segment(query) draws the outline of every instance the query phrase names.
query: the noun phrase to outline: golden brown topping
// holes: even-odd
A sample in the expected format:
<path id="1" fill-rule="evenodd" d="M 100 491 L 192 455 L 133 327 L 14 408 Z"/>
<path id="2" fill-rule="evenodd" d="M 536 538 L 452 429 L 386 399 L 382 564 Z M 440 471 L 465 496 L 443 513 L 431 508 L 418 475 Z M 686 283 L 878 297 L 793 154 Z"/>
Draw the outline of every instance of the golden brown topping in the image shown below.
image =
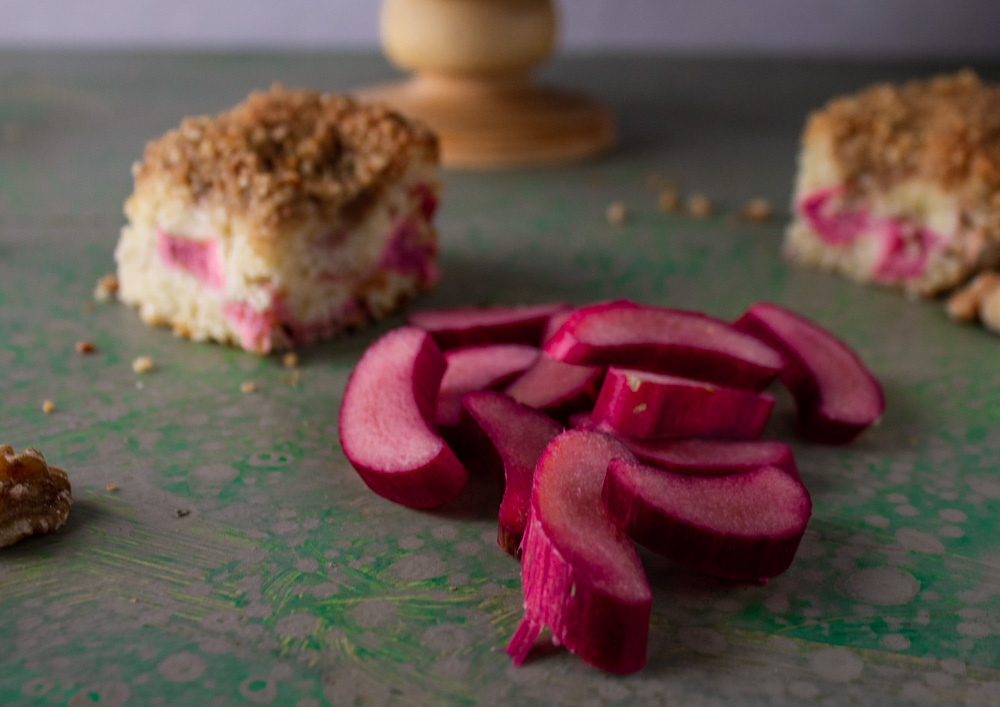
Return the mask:
<path id="1" fill-rule="evenodd" d="M 831 137 L 849 186 L 856 187 L 890 183 L 912 176 L 940 183 L 946 187 L 967 185 L 995 196 L 1000 183 L 1000 86 L 983 82 L 969 69 L 954 75 L 937 77 L 924 81 L 914 81 L 901 85 L 879 84 L 854 95 L 834 99 L 823 109 L 811 114 L 806 130 L 805 141 L 820 137 Z"/>
<path id="2" fill-rule="evenodd" d="M 139 374 L 148 372 L 152 370 L 154 366 L 153 360 L 148 356 L 139 356 L 132 361 L 132 368 L 134 372 Z"/>
<path id="3" fill-rule="evenodd" d="M 119 286 L 118 280 L 116 276 L 112 274 L 108 274 L 101 277 L 96 284 L 93 295 L 96 300 L 101 301 L 107 301 L 117 294 Z"/>
<path id="4" fill-rule="evenodd" d="M 626 219 L 626 207 L 622 202 L 618 201 L 610 203 L 606 210 L 606 217 L 608 222 L 613 225 L 620 225 L 624 223 Z"/>
<path id="5" fill-rule="evenodd" d="M 252 93 L 244 102 L 218 115 L 186 118 L 179 127 L 147 145 L 143 162 L 133 168 L 137 191 L 146 179 L 167 179 L 190 192 L 192 199 L 246 212 L 266 236 L 277 224 L 286 224 L 304 218 L 327 218 L 344 208 L 364 210 L 384 184 L 401 174 L 414 159 L 437 161 L 437 140 L 429 130 L 384 107 L 356 102 L 348 97 L 303 90 L 291 90 L 275 84 L 269 91 Z"/>
<path id="6" fill-rule="evenodd" d="M 21 454 L 15 456 L 13 448 L 7 445 L 0 445 L 0 546 L 7 546 L 31 535 L 51 532 L 59 528 L 66 520 L 72 502 L 71 487 L 66 473 L 59 469 L 49 466 L 40 452 L 30 447 Z"/>
<path id="7" fill-rule="evenodd" d="M 689 216 L 696 219 L 705 219 L 712 215 L 713 207 L 712 203 L 707 195 L 696 193 L 689 197 L 686 204 L 686 210 Z"/>
<path id="8" fill-rule="evenodd" d="M 772 209 L 769 201 L 762 198 L 755 198 L 746 202 L 741 211 L 741 218 L 745 221 L 752 223 L 763 223 L 769 221 L 772 215 Z"/>

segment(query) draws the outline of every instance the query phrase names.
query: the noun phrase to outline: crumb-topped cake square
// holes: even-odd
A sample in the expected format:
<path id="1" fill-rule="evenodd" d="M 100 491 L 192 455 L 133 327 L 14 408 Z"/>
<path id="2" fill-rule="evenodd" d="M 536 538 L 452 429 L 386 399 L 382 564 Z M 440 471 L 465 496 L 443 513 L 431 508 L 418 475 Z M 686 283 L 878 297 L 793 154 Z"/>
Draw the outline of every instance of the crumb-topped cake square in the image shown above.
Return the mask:
<path id="1" fill-rule="evenodd" d="M 857 94 L 835 99 L 809 117 L 803 136 L 794 199 L 795 220 L 788 229 L 783 252 L 794 261 L 839 272 L 856 280 L 892 286 L 913 295 L 928 296 L 953 288 L 979 270 L 1000 263 L 1000 86 L 983 82 L 970 70 L 902 85 L 876 85 Z"/>
<path id="2" fill-rule="evenodd" d="M 133 167 L 134 191 L 124 205 L 128 220 L 116 250 L 120 300 L 138 307 L 142 320 L 149 324 L 171 326 L 176 334 L 200 341 L 230 342 L 256 354 L 292 348 L 381 317 L 436 280 L 437 237 L 432 222 L 438 200 L 438 142 L 429 130 L 386 108 L 360 103 L 347 97 L 275 86 L 216 116 L 193 117 L 146 146 L 144 159 Z"/>

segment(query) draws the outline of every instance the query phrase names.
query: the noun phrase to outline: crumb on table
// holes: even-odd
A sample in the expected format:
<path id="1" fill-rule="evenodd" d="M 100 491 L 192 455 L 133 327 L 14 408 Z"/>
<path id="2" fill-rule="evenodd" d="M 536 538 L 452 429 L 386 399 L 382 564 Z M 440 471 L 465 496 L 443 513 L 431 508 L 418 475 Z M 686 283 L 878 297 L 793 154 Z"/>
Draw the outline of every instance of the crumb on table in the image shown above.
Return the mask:
<path id="1" fill-rule="evenodd" d="M 54 411 L 55 407 L 53 401 L 49 399 L 43 401 L 41 408 L 44 414 L 50 414 Z"/>
<path id="2" fill-rule="evenodd" d="M 243 381 L 240 385 L 240 389 L 243 394 L 250 394 L 256 391 L 256 385 L 253 380 Z"/>
<path id="3" fill-rule="evenodd" d="M 711 200 L 707 195 L 700 193 L 694 193 L 688 199 L 686 205 L 686 210 L 689 216 L 696 219 L 705 219 L 712 215 L 713 209 L 713 205 Z"/>
<path id="4" fill-rule="evenodd" d="M 680 208 L 680 196 L 677 190 L 673 188 L 665 188 L 659 192 L 657 199 L 657 206 L 660 211 L 671 213 L 676 213 Z"/>
<path id="5" fill-rule="evenodd" d="M 608 222 L 613 225 L 620 225 L 624 223 L 626 219 L 626 208 L 623 202 L 619 201 L 610 203 L 606 210 L 606 217 Z"/>
<path id="6" fill-rule="evenodd" d="M 92 353 L 97 350 L 93 342 L 89 340 L 81 340 L 76 342 L 75 349 L 78 353 L 85 354 Z"/>
<path id="7" fill-rule="evenodd" d="M 119 283 L 116 275 L 112 274 L 106 274 L 98 280 L 93 293 L 94 298 L 99 301 L 107 301 L 117 294 L 119 287 Z"/>
<path id="8" fill-rule="evenodd" d="M 293 352 L 288 352 L 283 355 L 282 362 L 284 367 L 289 369 L 293 369 L 297 367 L 299 363 L 299 360 L 297 354 Z"/>
<path id="9" fill-rule="evenodd" d="M 135 373 L 145 373 L 150 371 L 153 369 L 154 365 L 152 358 L 148 356 L 144 355 L 134 359 L 132 363 L 132 368 Z"/>
<path id="10" fill-rule="evenodd" d="M 749 199 L 743 206 L 741 212 L 741 216 L 744 221 L 752 223 L 763 223 L 768 221 L 772 218 L 773 211 L 769 201 L 763 198 L 757 198 Z"/>

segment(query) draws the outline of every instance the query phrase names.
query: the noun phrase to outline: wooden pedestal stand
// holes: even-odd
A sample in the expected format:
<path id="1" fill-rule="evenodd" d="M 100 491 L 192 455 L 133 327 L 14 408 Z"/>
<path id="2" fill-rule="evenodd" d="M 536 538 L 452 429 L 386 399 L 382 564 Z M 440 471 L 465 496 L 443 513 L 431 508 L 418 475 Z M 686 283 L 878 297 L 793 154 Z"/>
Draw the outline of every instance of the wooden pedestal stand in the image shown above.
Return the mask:
<path id="1" fill-rule="evenodd" d="M 587 157 L 610 147 L 614 141 L 614 123 L 608 110 L 584 95 L 535 86 L 529 82 L 529 72 L 546 59 L 552 49 L 556 20 L 551 0 L 383 0 L 380 33 L 386 54 L 396 65 L 415 74 L 409 81 L 373 87 L 358 92 L 361 97 L 386 103 L 429 124 L 441 138 L 443 164 L 463 168 L 503 168 L 557 163 Z"/>

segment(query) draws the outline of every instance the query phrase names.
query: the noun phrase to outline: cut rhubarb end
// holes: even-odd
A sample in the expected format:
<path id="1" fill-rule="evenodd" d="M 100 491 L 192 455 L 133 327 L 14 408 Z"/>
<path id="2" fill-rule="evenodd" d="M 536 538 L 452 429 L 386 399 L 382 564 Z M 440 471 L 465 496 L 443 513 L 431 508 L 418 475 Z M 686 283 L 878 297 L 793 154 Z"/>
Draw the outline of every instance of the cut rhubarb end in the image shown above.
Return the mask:
<path id="1" fill-rule="evenodd" d="M 644 665 L 651 604 L 651 593 L 640 562 L 630 539 L 609 520 L 601 505 L 600 496 L 608 463 L 615 458 L 632 459 L 627 449 L 609 435 L 573 429 L 558 436 L 548 445 L 536 467 L 529 520 L 523 543 L 522 576 L 526 616 L 549 627 L 556 639 L 585 661 L 606 671 L 622 674 L 636 671 Z"/>
<path id="2" fill-rule="evenodd" d="M 557 420 L 564 421 L 573 413 L 592 406 L 605 371 L 602 367 L 580 366 L 557 361 L 546 355 L 542 354 L 533 365 L 507 387 L 505 392 L 519 402 L 541 411 Z"/>
<path id="3" fill-rule="evenodd" d="M 473 345 L 495 343 L 521 343 L 534 346 L 540 346 L 543 333 L 551 316 L 569 309 L 569 305 L 562 303 L 505 307 L 467 308 L 428 310 L 411 314 L 408 318 L 408 323 L 429 332 L 439 346 L 444 350 Z"/>
<path id="4" fill-rule="evenodd" d="M 589 306 L 576 310 L 544 346 L 545 353 L 558 360 L 579 365 L 614 365 L 679 375 L 735 387 L 759 390 L 767 386 L 785 365 L 781 355 L 771 347 L 722 321 L 696 312 L 638 305 L 627 300 Z"/>
<path id="5" fill-rule="evenodd" d="M 491 388 L 502 385 L 534 364 L 540 353 L 539 348 L 521 344 L 497 344 L 466 347 L 449 350 L 444 354 L 447 366 L 441 382 L 436 411 L 436 421 L 439 426 L 453 426 L 459 424 L 462 414 L 462 396 L 471 391 Z"/>
<path id="6" fill-rule="evenodd" d="M 773 467 L 765 467 L 745 473 L 718 477 L 700 477 L 677 474 L 633 461 L 615 459 L 610 462 L 602 493 L 602 501 L 610 517 L 639 543 L 687 567 L 720 577 L 744 580 L 760 580 L 780 574 L 791 564 L 811 513 L 811 501 L 804 485 L 784 471 Z"/>
<path id="7" fill-rule="evenodd" d="M 885 408 L 884 395 L 879 383 L 850 348 L 823 328 L 791 311 L 770 303 L 759 303 L 752 306 L 736 324 L 737 328 L 756 336 L 781 351 L 789 364 L 779 377 L 797 401 L 800 432 L 806 437 L 821 442 L 838 444 L 849 442 L 880 417 Z"/>
<path id="8" fill-rule="evenodd" d="M 759 437 L 767 422 L 775 401 L 770 395 L 721 386 L 717 384 L 649 372 L 612 367 L 608 371 L 591 416 L 592 421 L 599 426 L 606 426 L 623 435 L 640 438 L 701 437 L 752 439 Z"/>
<path id="9" fill-rule="evenodd" d="M 542 629 L 542 625 L 526 614 L 522 619 L 506 648 L 505 652 L 512 658 L 512 662 L 516 667 L 523 664 Z"/>
<path id="10" fill-rule="evenodd" d="M 782 442 L 771 440 L 664 439 L 660 440 L 647 440 L 624 437 L 620 439 L 639 460 L 646 464 L 677 473 L 698 476 L 723 476 L 748 472 L 764 466 L 771 466 L 781 469 L 796 479 L 800 478 L 790 447 Z"/>
<path id="11" fill-rule="evenodd" d="M 464 436 L 469 439 L 479 441 L 477 457 L 486 460 L 486 465 L 497 479 L 504 493 L 499 513 L 498 545 L 509 554 L 520 557 L 520 546 L 525 530 L 529 510 L 532 484 L 536 463 L 551 440 L 562 432 L 562 426 L 542 413 L 516 402 L 508 396 L 490 391 L 466 393 L 462 401 L 469 418 L 478 428 L 478 433 L 469 430 Z"/>
<path id="12" fill-rule="evenodd" d="M 385 498 L 409 507 L 426 508 L 440 505 L 457 496 L 467 481 L 467 472 L 441 437 L 434 432 L 429 422 L 432 418 L 439 385 L 445 369 L 444 357 L 426 332 L 412 327 L 405 327 L 388 332 L 370 346 L 350 375 L 341 404 L 338 423 L 341 445 L 346 457 L 372 491 Z"/>

